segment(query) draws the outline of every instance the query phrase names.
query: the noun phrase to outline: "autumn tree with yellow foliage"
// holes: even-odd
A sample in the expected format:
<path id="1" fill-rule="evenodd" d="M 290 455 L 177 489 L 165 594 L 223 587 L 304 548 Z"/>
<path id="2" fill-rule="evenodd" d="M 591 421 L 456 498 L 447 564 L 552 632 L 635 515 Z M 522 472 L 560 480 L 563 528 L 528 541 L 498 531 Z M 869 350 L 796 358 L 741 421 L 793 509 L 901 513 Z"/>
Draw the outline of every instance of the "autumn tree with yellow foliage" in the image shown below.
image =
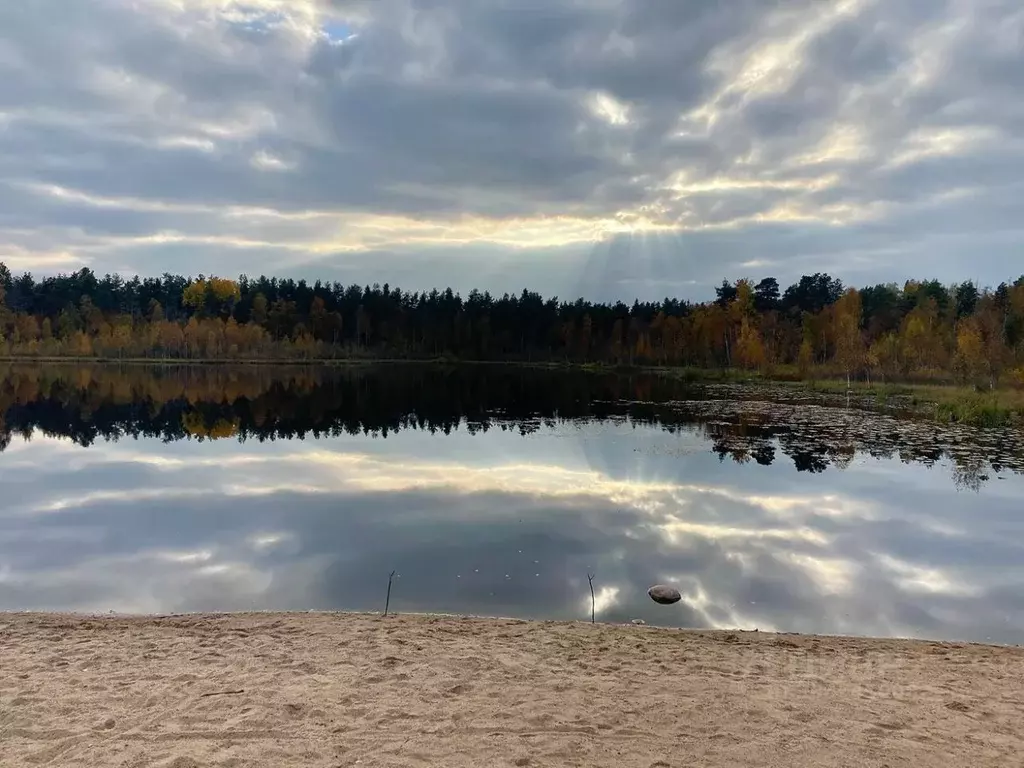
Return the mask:
<path id="1" fill-rule="evenodd" d="M 861 329 L 862 315 L 862 306 L 859 292 L 851 288 L 846 291 L 833 307 L 835 350 L 835 361 L 844 373 L 849 384 L 852 375 L 859 372 L 865 361 L 865 347 Z"/>
<path id="2" fill-rule="evenodd" d="M 238 283 L 231 280 L 212 276 L 208 278 L 201 276 L 184 287 L 182 298 L 182 304 L 200 315 L 226 318 L 230 316 L 241 295 Z"/>

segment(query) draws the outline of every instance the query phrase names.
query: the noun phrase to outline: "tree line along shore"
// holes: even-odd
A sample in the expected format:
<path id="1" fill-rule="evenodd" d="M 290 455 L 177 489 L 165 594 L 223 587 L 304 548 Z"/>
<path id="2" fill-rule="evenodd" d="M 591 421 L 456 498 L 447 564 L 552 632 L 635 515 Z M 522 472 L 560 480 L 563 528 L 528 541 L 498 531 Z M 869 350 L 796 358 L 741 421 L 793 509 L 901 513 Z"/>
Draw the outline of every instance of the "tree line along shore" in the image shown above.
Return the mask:
<path id="1" fill-rule="evenodd" d="M 826 274 L 806 275 L 783 291 L 776 279 L 723 281 L 707 303 L 667 298 L 654 302 L 607 303 L 549 298 L 528 290 L 498 297 L 475 290 L 464 297 L 450 289 L 411 293 L 386 284 L 366 286 L 265 277 L 146 277 L 98 276 L 86 268 L 37 280 L 29 272 L 16 276 L 0 263 L 0 357 L 210 361 L 400 359 L 541 362 L 620 366 L 649 366 L 805 380 L 838 378 L 851 383 L 953 383 L 980 390 L 1024 387 L 1024 276 L 989 289 L 967 281 L 947 287 L 935 280 L 850 288 Z"/>

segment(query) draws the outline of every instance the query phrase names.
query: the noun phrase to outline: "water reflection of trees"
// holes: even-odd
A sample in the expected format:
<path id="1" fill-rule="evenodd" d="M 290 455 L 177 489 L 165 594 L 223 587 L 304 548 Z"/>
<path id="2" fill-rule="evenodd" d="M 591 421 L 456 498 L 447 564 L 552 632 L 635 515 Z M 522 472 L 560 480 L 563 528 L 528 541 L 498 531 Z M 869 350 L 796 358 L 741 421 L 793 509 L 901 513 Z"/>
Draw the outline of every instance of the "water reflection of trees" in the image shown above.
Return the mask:
<path id="1" fill-rule="evenodd" d="M 558 422 L 625 420 L 674 432 L 700 432 L 722 459 L 771 465 L 781 451 L 799 471 L 814 473 L 847 466 L 858 454 L 929 464 L 950 458 L 956 486 L 978 490 L 991 472 L 1023 471 L 1021 437 L 1012 432 L 980 432 L 919 422 L 901 421 L 871 412 L 747 400 L 721 400 L 722 391 L 648 373 L 624 374 L 501 366 L 446 367 L 421 365 L 382 365 L 345 368 L 185 367 L 7 367 L 0 383 L 0 451 L 8 445 L 13 433 L 29 437 L 36 430 L 87 446 L 96 441 L 145 436 L 171 441 L 186 439 L 270 440 L 360 434 L 383 436 L 407 429 L 449 433 L 463 428 L 471 433 L 497 429 L 529 433 Z"/>
<path id="2" fill-rule="evenodd" d="M 763 465 L 772 465 L 778 450 L 790 458 L 798 471 L 820 473 L 831 467 L 844 470 L 859 454 L 876 458 L 929 465 L 948 459 L 952 467 L 952 480 L 957 488 L 978 491 L 992 473 L 1011 472 L 1024 474 L 1024 435 L 1014 430 L 979 430 L 924 421 L 901 420 L 884 414 L 824 408 L 801 413 L 801 408 L 773 402 L 718 403 L 697 402 L 681 405 L 681 416 L 702 424 L 703 414 L 718 412 L 713 422 L 703 421 L 704 434 L 712 441 L 713 450 L 724 460 L 727 456 L 739 463 L 754 461 Z"/>

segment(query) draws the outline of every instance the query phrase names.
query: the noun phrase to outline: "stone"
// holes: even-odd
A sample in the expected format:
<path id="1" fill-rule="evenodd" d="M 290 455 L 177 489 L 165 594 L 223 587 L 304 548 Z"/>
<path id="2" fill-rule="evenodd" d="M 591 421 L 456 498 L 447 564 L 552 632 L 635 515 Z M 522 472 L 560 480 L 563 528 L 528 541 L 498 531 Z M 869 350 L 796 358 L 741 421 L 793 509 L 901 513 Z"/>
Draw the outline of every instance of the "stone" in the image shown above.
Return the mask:
<path id="1" fill-rule="evenodd" d="M 681 600 L 681 593 L 675 588 L 665 585 L 654 585 L 648 589 L 648 594 L 654 602 L 665 605 L 673 604 Z"/>

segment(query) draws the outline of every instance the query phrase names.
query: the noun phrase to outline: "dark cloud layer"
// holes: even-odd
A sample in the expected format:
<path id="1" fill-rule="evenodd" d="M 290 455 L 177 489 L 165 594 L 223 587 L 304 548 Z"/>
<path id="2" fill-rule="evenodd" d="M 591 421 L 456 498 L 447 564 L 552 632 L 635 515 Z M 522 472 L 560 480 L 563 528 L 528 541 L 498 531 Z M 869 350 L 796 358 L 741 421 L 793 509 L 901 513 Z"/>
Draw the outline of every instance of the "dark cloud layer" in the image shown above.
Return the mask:
<path id="1" fill-rule="evenodd" d="M 267 271 L 404 284 L 415 289 L 444 283 L 511 291 L 525 284 L 566 296 L 583 291 L 600 298 L 676 294 L 702 298 L 722 276 L 775 274 L 785 281 L 824 268 L 855 284 L 925 275 L 994 282 L 1019 273 L 1020 219 L 1024 69 L 1024 15 L 1014 0 L 962 1 L 706 2 L 383 0 L 374 3 L 315 0 L 149 0 L 48 0 L 0 6 L 0 256 L 17 269 L 50 272 L 87 263 L 97 269 L 158 273 L 185 263 L 191 271 Z"/>

